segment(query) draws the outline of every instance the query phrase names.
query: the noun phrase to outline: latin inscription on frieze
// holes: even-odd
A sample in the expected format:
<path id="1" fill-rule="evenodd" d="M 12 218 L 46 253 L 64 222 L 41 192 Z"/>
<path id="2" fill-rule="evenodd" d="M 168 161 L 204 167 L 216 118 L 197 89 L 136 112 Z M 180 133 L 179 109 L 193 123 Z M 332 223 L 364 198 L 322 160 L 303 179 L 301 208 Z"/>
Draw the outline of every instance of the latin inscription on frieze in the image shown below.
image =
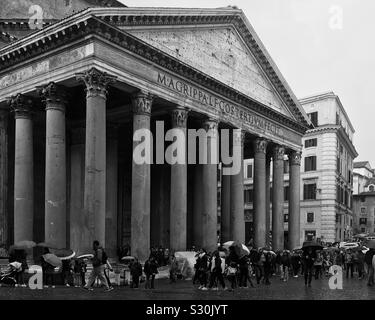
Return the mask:
<path id="1" fill-rule="evenodd" d="M 165 74 L 158 73 L 158 77 L 157 82 L 170 89 L 184 96 L 200 102 L 202 104 L 215 109 L 220 113 L 236 119 L 258 130 L 264 131 L 275 136 L 283 136 L 283 132 L 282 128 L 267 120 L 253 113 L 249 110 L 245 108 L 242 108 L 211 94 L 208 92 L 177 79 L 171 77 Z"/>

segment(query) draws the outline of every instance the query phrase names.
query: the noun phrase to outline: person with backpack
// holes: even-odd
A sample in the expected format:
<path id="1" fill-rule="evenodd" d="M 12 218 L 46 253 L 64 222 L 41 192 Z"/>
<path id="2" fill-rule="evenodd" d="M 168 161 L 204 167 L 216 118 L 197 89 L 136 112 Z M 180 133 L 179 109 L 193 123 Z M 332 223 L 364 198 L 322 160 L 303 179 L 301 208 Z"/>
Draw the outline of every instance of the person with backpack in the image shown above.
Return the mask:
<path id="1" fill-rule="evenodd" d="M 86 290 L 92 291 L 93 290 L 92 286 L 97 278 L 101 281 L 101 283 L 105 285 L 106 289 L 105 291 L 108 292 L 113 290 L 113 287 L 110 287 L 108 283 L 104 274 L 104 269 L 107 262 L 108 258 L 104 250 L 99 245 L 99 241 L 95 240 L 93 243 L 94 256 L 92 259 L 93 270 L 91 272 L 88 282 L 83 288 Z"/>
<path id="2" fill-rule="evenodd" d="M 130 273 L 132 277 L 132 279 L 131 288 L 136 289 L 140 288 L 139 287 L 139 282 L 140 278 L 142 275 L 142 266 L 139 262 L 137 258 L 136 257 L 132 263 L 131 263 L 129 267 L 130 269 Z"/>
<path id="3" fill-rule="evenodd" d="M 233 260 L 229 265 L 227 269 L 227 278 L 231 285 L 231 287 L 230 291 L 232 291 L 237 288 L 237 266 L 235 262 Z"/>
<path id="4" fill-rule="evenodd" d="M 211 260 L 211 276 L 210 287 L 214 290 L 218 290 L 218 283 L 221 283 L 220 284 L 225 291 L 226 288 L 223 274 L 225 271 L 225 263 L 224 259 L 221 258 L 219 253 L 220 252 L 216 251 L 213 256 Z"/>
<path id="5" fill-rule="evenodd" d="M 375 249 L 372 248 L 368 250 L 365 255 L 365 263 L 367 264 L 368 272 L 368 281 L 367 285 L 369 286 L 373 286 L 374 284 L 374 271 Z"/>

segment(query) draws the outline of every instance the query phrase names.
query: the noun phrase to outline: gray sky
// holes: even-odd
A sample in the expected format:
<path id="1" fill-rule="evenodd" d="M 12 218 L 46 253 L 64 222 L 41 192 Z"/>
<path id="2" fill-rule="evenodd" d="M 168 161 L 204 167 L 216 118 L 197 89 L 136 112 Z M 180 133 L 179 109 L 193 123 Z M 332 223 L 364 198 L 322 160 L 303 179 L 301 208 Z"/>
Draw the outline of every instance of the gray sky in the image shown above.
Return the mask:
<path id="1" fill-rule="evenodd" d="M 235 0 L 231 1 L 219 0 L 122 0 L 128 7 L 204 7 L 211 8 L 235 5 L 242 9 L 298 98 L 309 95 L 333 90 L 339 97 L 355 129 L 354 144 L 359 154 L 355 161 L 362 161 L 369 160 L 372 166 L 375 166 L 375 135 L 370 131 L 375 125 L 375 104 L 373 100 L 375 92 L 375 38 L 373 34 L 375 30 L 375 0 Z"/>

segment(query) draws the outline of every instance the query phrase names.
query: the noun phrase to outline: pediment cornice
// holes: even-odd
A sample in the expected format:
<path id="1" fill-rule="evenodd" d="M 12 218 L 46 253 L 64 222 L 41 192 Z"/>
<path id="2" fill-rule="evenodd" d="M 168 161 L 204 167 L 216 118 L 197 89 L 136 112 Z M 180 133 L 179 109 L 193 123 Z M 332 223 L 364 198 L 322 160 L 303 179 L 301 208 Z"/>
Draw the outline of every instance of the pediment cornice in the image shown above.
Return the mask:
<path id="1" fill-rule="evenodd" d="M 98 35 L 126 49 L 171 71 L 217 92 L 229 98 L 293 129 L 298 132 L 303 133 L 307 130 L 309 124 L 300 110 L 292 95 L 288 91 L 288 87 L 283 86 L 283 81 L 278 76 L 270 61 L 266 56 L 256 40 L 251 34 L 237 10 L 233 10 L 236 14 L 224 14 L 213 16 L 205 15 L 165 16 L 161 15 L 152 17 L 139 14 L 138 18 L 130 16 L 114 18 L 115 14 L 105 16 L 106 10 L 115 12 L 120 11 L 124 14 L 123 10 L 90 9 L 66 19 L 13 43 L 0 50 L 0 71 L 55 48 L 79 38 L 92 34 Z M 266 106 L 262 105 L 243 94 L 163 52 L 122 30 L 118 29 L 117 24 L 143 24 L 147 21 L 152 24 L 159 23 L 172 24 L 171 20 L 182 24 L 192 23 L 213 24 L 232 24 L 245 37 L 257 59 L 286 103 L 292 113 L 296 115 L 296 121 Z M 92 15 L 96 10 L 99 17 Z M 104 15 L 99 12 L 102 11 Z"/>

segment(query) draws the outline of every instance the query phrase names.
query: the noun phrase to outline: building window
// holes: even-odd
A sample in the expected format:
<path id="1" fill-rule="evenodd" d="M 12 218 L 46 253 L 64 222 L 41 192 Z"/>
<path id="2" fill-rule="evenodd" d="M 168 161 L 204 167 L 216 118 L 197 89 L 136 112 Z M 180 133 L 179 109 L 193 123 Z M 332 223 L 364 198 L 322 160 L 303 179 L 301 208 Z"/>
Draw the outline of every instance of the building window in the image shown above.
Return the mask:
<path id="1" fill-rule="evenodd" d="M 250 164 L 248 164 L 247 167 L 247 179 L 249 179 L 253 178 L 253 174 L 252 169 L 253 166 Z"/>
<path id="2" fill-rule="evenodd" d="M 288 222 L 289 220 L 289 215 L 288 214 L 284 214 L 284 222 Z"/>
<path id="3" fill-rule="evenodd" d="M 316 156 L 312 156 L 308 157 L 305 157 L 305 172 L 312 171 L 316 171 Z"/>
<path id="4" fill-rule="evenodd" d="M 361 233 L 365 233 L 366 232 L 366 228 L 361 228 Z"/>
<path id="5" fill-rule="evenodd" d="M 318 112 L 312 112 L 314 113 L 309 113 L 308 115 L 313 125 L 316 127 L 318 126 Z"/>
<path id="6" fill-rule="evenodd" d="M 284 189 L 284 201 L 289 201 L 289 186 L 285 186 Z"/>
<path id="7" fill-rule="evenodd" d="M 316 235 L 316 231 L 306 230 L 305 233 L 305 241 L 311 241 L 315 240 Z"/>
<path id="8" fill-rule="evenodd" d="M 313 139 L 310 139 L 305 141 L 305 148 L 316 147 L 317 145 L 317 138 Z"/>
<path id="9" fill-rule="evenodd" d="M 363 196 L 360 197 L 361 201 L 361 202 L 365 202 L 365 197 Z"/>
<path id="10" fill-rule="evenodd" d="M 253 201 L 253 191 L 252 189 L 248 189 L 244 191 L 245 204 L 246 203 L 252 203 Z"/>
<path id="11" fill-rule="evenodd" d="M 361 213 L 366 213 L 366 208 L 365 207 L 361 207 Z"/>
<path id="12" fill-rule="evenodd" d="M 304 200 L 315 200 L 316 198 L 316 184 L 305 184 L 304 187 Z"/>
<path id="13" fill-rule="evenodd" d="M 309 212 L 308 214 L 307 212 L 307 223 L 313 223 L 314 221 L 314 214 L 313 212 Z"/>
<path id="14" fill-rule="evenodd" d="M 360 218 L 359 220 L 359 224 L 364 225 L 368 224 L 367 223 L 367 218 Z"/>

